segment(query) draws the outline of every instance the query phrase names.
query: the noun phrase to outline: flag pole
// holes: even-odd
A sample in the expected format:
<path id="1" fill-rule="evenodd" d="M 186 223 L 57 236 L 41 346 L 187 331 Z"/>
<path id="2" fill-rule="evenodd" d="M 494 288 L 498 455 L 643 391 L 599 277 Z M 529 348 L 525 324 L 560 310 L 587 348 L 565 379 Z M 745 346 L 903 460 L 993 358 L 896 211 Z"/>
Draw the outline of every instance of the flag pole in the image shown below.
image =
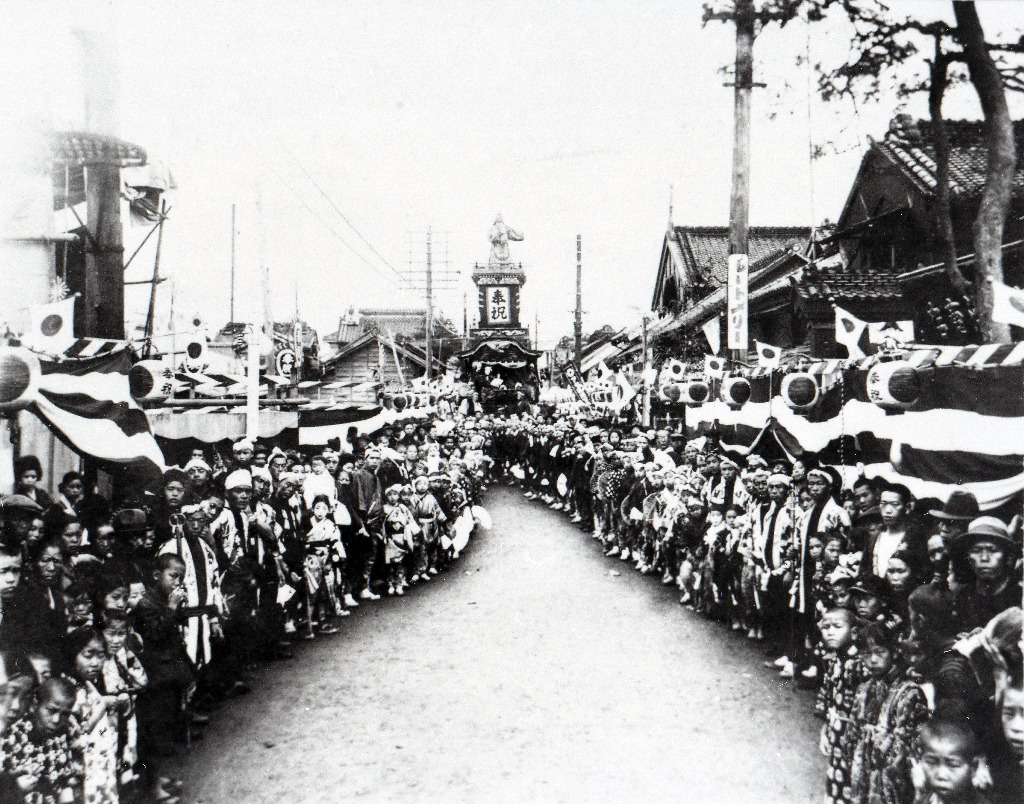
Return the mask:
<path id="1" fill-rule="evenodd" d="M 246 438 L 255 442 L 259 434 L 259 359 L 260 355 L 259 328 L 254 324 L 249 324 L 247 328 L 247 339 L 248 343 L 247 354 L 246 415 Z"/>

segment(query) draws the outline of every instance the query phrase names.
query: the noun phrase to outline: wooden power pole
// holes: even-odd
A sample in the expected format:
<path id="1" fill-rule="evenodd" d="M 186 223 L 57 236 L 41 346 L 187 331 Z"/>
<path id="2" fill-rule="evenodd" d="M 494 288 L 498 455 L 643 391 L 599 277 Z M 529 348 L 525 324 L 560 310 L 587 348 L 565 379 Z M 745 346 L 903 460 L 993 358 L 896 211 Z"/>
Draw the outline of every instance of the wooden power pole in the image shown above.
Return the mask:
<path id="1" fill-rule="evenodd" d="M 735 131 L 734 137 L 733 167 L 730 214 L 729 255 L 742 255 L 741 260 L 745 263 L 748 255 L 749 219 L 751 93 L 753 86 L 753 47 L 756 17 L 754 0 L 735 0 L 734 17 L 736 28 L 736 52 L 734 94 Z M 743 320 L 742 330 L 745 342 L 747 306 L 746 267 L 740 271 L 742 279 L 741 287 L 729 287 L 730 331 L 732 335 L 733 316 L 741 313 Z M 734 359 L 746 360 L 747 342 L 730 344 L 734 351 Z"/>
<path id="2" fill-rule="evenodd" d="M 426 238 L 426 273 L 425 277 L 426 295 L 425 345 L 426 369 L 425 377 L 428 383 L 431 378 L 432 326 L 433 313 L 432 308 L 432 294 L 433 290 L 432 277 L 432 241 L 431 232 L 428 227 Z"/>
<path id="3" fill-rule="evenodd" d="M 582 295 L 581 291 L 582 259 L 581 237 L 578 233 L 576 242 L 577 248 L 576 285 L 576 298 L 574 331 L 575 341 L 574 360 L 577 371 L 580 371 L 581 366 L 582 348 Z"/>

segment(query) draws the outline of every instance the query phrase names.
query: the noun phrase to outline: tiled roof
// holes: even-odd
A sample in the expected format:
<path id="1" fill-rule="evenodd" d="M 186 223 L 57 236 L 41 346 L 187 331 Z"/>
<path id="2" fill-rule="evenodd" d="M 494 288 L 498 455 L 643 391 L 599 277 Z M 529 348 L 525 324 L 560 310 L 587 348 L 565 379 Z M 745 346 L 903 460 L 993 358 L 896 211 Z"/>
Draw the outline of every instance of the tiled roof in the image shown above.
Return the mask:
<path id="1" fill-rule="evenodd" d="M 353 342 L 362 335 L 362 327 L 357 323 L 352 323 L 342 322 L 336 331 L 327 336 L 325 340 L 329 342 L 342 345 Z"/>
<path id="2" fill-rule="evenodd" d="M 890 158 L 923 192 L 931 193 L 937 185 L 931 122 L 927 120 L 911 121 L 904 117 L 895 119 L 884 139 L 874 143 L 875 147 Z M 950 142 L 949 174 L 952 197 L 970 197 L 980 193 L 984 185 L 987 162 L 987 150 L 982 123 L 977 121 L 946 121 Z M 1024 194 L 1024 165 L 1019 158 L 1014 183 L 1014 195 Z M 1024 120 L 1013 123 L 1018 155 L 1024 147 Z"/>
<path id="3" fill-rule="evenodd" d="M 900 273 L 896 271 L 880 270 L 873 270 L 869 272 L 856 272 L 837 267 L 817 269 L 809 265 L 804 269 L 802 278 L 797 282 L 797 292 L 805 298 L 819 297 L 828 300 L 876 300 L 902 297 L 902 292 L 898 279 Z"/>
<path id="4" fill-rule="evenodd" d="M 674 233 L 684 258 L 691 268 L 704 275 L 712 286 L 726 284 L 729 249 L 729 227 L 675 226 Z M 810 235 L 810 227 L 750 227 L 748 244 L 750 265 L 754 265 L 790 249 L 794 244 L 805 245 Z"/>

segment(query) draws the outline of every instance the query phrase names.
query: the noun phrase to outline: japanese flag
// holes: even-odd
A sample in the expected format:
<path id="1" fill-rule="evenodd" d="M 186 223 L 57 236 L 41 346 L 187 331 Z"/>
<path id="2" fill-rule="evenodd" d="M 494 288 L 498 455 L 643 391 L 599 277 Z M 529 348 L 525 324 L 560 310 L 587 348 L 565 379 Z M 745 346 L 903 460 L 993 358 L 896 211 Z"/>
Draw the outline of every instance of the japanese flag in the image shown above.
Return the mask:
<path id="1" fill-rule="evenodd" d="M 755 340 L 755 344 L 758 356 L 758 365 L 763 368 L 777 368 L 780 366 L 781 354 L 781 350 L 777 347 Z"/>
<path id="2" fill-rule="evenodd" d="M 715 377 L 720 379 L 724 377 L 725 369 L 725 359 L 716 356 L 706 355 L 705 358 L 704 375 L 708 377 Z"/>
<path id="3" fill-rule="evenodd" d="M 637 395 L 635 389 L 630 385 L 623 372 L 619 371 L 614 378 L 616 382 L 614 389 L 614 400 L 611 405 L 616 411 L 620 410 L 627 404 Z"/>
<path id="4" fill-rule="evenodd" d="M 1024 290 L 1009 286 L 991 279 L 993 294 L 992 319 L 994 321 L 1024 328 Z"/>
<path id="5" fill-rule="evenodd" d="M 862 358 L 867 356 L 868 336 L 866 335 L 867 323 L 854 316 L 842 308 L 835 306 L 835 338 L 838 343 L 847 347 L 850 358 Z"/>
<path id="6" fill-rule="evenodd" d="M 711 349 L 716 356 L 720 353 L 721 345 L 720 316 L 715 316 L 703 324 L 702 328 Z"/>
<path id="7" fill-rule="evenodd" d="M 52 355 L 61 355 L 76 342 L 73 332 L 74 302 L 76 297 L 73 296 L 58 302 L 42 305 L 34 305 L 30 307 L 31 328 L 25 335 L 25 343 L 34 350 Z"/>

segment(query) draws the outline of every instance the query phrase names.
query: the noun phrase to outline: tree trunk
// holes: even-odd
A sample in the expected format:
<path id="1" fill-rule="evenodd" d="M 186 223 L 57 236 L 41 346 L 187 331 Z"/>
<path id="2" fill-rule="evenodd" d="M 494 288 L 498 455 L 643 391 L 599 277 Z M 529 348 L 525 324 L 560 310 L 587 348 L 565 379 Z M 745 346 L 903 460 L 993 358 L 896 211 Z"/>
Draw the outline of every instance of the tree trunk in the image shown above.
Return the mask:
<path id="1" fill-rule="evenodd" d="M 1014 134 L 1001 77 L 988 49 L 974 2 L 953 1 L 957 24 L 956 35 L 963 49 L 971 80 L 977 92 L 984 116 L 988 150 L 988 167 L 979 210 L 973 228 L 975 259 L 975 315 L 986 343 L 1005 343 L 1010 341 L 1009 325 L 992 321 L 993 292 L 990 280 L 1002 281 L 1002 241 L 1005 221 L 1009 205 L 1016 163 Z"/>
<path id="2" fill-rule="evenodd" d="M 929 88 L 929 108 L 932 125 L 932 138 L 935 151 L 937 188 L 936 193 L 936 219 L 942 256 L 949 281 L 965 300 L 970 300 L 970 286 L 959 269 L 949 199 L 949 143 L 948 130 L 942 115 L 942 105 L 947 82 L 948 59 L 942 52 L 941 37 L 935 37 L 935 58 L 931 65 Z"/>

